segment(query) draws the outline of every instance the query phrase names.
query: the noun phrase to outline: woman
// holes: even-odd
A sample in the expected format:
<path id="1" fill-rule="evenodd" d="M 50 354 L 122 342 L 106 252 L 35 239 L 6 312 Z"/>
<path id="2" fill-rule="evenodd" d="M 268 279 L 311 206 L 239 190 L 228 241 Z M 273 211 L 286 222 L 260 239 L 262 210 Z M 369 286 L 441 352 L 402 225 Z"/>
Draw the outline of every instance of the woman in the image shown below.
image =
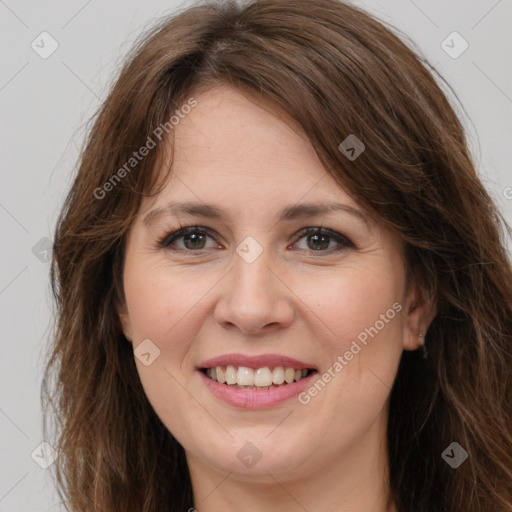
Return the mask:
<path id="1" fill-rule="evenodd" d="M 504 512 L 512 509 L 511 365 L 512 361 L 512 271 L 504 246 L 507 226 L 476 175 L 460 122 L 423 61 L 382 24 L 358 9 L 338 1 L 262 0 L 239 6 L 232 2 L 198 5 L 164 21 L 137 46 L 96 118 L 56 230 L 52 274 L 58 321 L 54 345 L 46 370 L 45 406 L 53 405 L 58 431 L 57 475 L 60 493 L 72 511 L 168 511 L 268 510 L 295 511 Z"/>

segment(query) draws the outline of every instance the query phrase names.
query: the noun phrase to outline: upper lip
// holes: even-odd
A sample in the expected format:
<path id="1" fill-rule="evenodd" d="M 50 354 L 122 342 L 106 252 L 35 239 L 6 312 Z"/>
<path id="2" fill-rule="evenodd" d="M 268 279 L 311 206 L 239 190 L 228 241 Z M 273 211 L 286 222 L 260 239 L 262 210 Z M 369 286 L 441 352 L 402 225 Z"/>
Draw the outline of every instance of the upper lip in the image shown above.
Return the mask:
<path id="1" fill-rule="evenodd" d="M 253 356 L 235 353 L 218 356 L 204 361 L 197 366 L 197 369 L 211 368 L 219 366 L 226 366 L 230 365 L 240 367 L 240 366 L 256 369 L 266 367 L 273 368 L 279 366 L 297 369 L 316 369 L 313 365 L 287 356 L 276 354 L 264 354 Z"/>

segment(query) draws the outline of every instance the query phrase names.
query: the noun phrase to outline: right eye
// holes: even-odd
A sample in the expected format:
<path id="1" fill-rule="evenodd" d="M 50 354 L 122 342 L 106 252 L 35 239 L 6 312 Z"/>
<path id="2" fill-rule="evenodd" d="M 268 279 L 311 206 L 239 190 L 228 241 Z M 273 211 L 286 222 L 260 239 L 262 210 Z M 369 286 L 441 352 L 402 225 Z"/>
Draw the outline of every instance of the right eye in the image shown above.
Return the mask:
<path id="1" fill-rule="evenodd" d="M 158 243 L 158 247 L 185 252 L 192 252 L 214 248 L 214 246 L 206 247 L 207 239 L 209 237 L 213 239 L 213 234 L 209 229 L 196 226 L 186 226 L 165 235 Z M 176 242 L 181 240 L 181 246 L 176 243 Z"/>

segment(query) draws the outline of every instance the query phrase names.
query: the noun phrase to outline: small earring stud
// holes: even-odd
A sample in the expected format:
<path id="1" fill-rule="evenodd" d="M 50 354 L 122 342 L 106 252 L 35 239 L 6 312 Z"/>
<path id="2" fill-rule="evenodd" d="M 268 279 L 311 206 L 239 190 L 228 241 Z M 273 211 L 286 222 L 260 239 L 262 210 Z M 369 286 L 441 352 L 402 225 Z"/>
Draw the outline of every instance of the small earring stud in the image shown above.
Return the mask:
<path id="1" fill-rule="evenodd" d="M 417 335 L 421 338 L 423 338 L 422 341 L 422 358 L 425 359 L 427 358 L 428 354 L 427 346 L 426 345 L 426 341 L 422 332 Z"/>

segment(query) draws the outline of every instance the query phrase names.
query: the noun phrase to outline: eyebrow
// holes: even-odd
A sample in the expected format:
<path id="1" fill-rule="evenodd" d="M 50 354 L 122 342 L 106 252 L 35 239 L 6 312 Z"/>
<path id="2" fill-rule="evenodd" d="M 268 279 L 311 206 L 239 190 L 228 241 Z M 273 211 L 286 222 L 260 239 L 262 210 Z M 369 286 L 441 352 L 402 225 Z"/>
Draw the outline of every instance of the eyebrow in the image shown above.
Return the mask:
<path id="1" fill-rule="evenodd" d="M 346 204 L 336 203 L 314 202 L 316 203 L 305 203 L 287 206 L 278 211 L 277 218 L 278 221 L 289 221 L 297 219 L 313 217 L 329 213 L 341 211 L 349 214 L 361 220 L 369 226 L 370 224 L 370 219 L 368 215 L 362 211 Z M 143 220 L 144 225 L 148 225 L 158 217 L 165 213 L 170 214 L 185 214 L 216 219 L 222 222 L 226 221 L 227 215 L 223 210 L 214 205 L 205 203 L 187 202 L 172 202 L 163 208 L 157 208 L 148 213 Z"/>

